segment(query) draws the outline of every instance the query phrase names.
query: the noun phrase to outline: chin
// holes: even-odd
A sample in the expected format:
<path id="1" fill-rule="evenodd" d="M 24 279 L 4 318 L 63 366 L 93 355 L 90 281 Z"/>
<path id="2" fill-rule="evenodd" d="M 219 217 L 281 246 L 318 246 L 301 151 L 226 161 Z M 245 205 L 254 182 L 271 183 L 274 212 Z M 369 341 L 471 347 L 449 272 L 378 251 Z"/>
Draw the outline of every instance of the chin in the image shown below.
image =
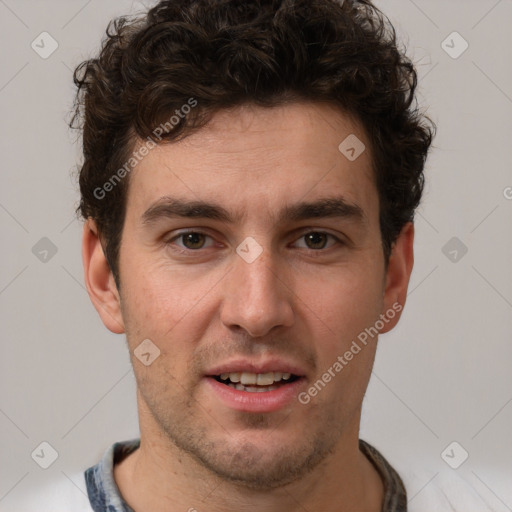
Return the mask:
<path id="1" fill-rule="evenodd" d="M 188 446 L 185 450 L 205 468 L 222 480 L 250 489 L 260 491 L 276 489 L 287 485 L 302 478 L 315 468 L 333 451 L 334 445 L 329 440 L 322 436 L 307 442 L 293 442 L 288 436 L 288 443 L 265 440 L 265 434 L 257 435 L 258 439 L 257 443 L 244 440 L 230 446 L 229 439 L 216 443 L 201 442 L 192 447 Z M 272 434 L 267 433 L 267 438 Z"/>

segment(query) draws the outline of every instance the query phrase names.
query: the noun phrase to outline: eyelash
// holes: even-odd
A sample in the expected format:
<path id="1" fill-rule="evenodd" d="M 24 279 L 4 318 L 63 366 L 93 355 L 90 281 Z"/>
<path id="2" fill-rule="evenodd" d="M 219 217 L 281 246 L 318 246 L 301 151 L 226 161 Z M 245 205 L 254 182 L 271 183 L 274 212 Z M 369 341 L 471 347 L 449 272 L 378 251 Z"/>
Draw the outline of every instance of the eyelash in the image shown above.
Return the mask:
<path id="1" fill-rule="evenodd" d="M 332 248 L 335 244 L 341 245 L 345 245 L 344 242 L 334 235 L 324 231 L 312 230 L 302 234 L 297 240 L 299 240 L 311 234 L 318 234 L 325 235 L 329 238 L 334 240 L 336 242 L 329 247 L 319 249 L 303 248 L 304 250 L 317 253 L 322 251 L 326 251 Z M 178 234 L 173 237 L 165 242 L 165 246 L 173 246 L 175 241 L 181 238 L 182 240 L 184 236 L 191 234 L 197 234 L 202 235 L 208 238 L 213 239 L 210 235 L 204 232 L 195 230 L 191 230 L 189 231 L 185 231 Z M 206 249 L 209 247 L 202 247 L 198 249 L 192 249 L 185 247 L 178 246 L 178 248 L 172 248 L 181 253 L 187 253 L 198 252 L 204 249 Z"/>

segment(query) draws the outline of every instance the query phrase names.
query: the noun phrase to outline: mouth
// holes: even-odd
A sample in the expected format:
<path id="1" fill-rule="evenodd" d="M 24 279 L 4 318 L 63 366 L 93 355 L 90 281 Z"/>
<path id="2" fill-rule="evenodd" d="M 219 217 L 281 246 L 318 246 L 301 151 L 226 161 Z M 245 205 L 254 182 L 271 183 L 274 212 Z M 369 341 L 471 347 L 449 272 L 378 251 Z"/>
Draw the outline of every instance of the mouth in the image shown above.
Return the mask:
<path id="1" fill-rule="evenodd" d="M 211 376 L 218 382 L 239 391 L 254 393 L 270 392 L 297 381 L 300 377 L 294 374 L 286 372 L 279 372 L 274 372 L 259 373 L 243 372 L 238 372 L 224 373 Z"/>
<path id="2" fill-rule="evenodd" d="M 213 368 L 206 374 L 204 379 L 210 400 L 229 409 L 249 413 L 265 413 L 274 412 L 290 406 L 297 401 L 298 393 L 307 385 L 307 378 L 301 367 L 276 360 L 267 362 L 263 364 L 258 364 L 245 360 L 238 360 Z"/>

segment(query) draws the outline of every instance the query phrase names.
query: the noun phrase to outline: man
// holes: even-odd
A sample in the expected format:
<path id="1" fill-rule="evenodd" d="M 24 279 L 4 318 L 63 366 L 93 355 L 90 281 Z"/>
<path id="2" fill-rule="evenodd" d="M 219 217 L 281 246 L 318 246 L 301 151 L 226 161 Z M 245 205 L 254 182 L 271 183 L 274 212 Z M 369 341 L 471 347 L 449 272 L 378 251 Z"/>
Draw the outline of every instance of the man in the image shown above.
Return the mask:
<path id="1" fill-rule="evenodd" d="M 140 440 L 116 443 L 85 475 L 91 507 L 96 511 L 293 511 L 406 511 L 406 491 L 399 475 L 376 449 L 359 439 L 361 407 L 376 352 L 378 334 L 391 330 L 401 317 L 413 264 L 414 212 L 422 193 L 424 164 L 434 128 L 414 107 L 416 73 L 410 61 L 398 50 L 393 29 L 370 1 L 310 0 L 173 0 L 160 2 L 141 18 L 122 18 L 111 24 L 99 56 L 81 64 L 74 75 L 78 87 L 76 116 L 83 124 L 84 161 L 80 174 L 84 275 L 89 295 L 107 329 L 126 336 L 137 384 Z"/>

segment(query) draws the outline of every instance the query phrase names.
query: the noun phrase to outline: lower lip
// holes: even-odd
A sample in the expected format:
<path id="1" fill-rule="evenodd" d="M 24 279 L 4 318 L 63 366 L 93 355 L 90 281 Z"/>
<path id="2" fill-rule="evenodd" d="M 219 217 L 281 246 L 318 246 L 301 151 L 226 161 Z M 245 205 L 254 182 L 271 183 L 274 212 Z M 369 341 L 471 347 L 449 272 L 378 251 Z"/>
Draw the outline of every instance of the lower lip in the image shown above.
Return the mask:
<path id="1" fill-rule="evenodd" d="M 276 411 L 281 409 L 295 400 L 299 392 L 299 389 L 303 386 L 304 378 L 300 378 L 291 383 L 282 385 L 278 388 L 274 390 L 262 392 L 249 392 L 235 389 L 225 384 L 222 384 L 212 377 L 205 377 L 207 383 L 219 399 L 228 407 L 235 410 L 254 413 L 271 412 Z"/>

